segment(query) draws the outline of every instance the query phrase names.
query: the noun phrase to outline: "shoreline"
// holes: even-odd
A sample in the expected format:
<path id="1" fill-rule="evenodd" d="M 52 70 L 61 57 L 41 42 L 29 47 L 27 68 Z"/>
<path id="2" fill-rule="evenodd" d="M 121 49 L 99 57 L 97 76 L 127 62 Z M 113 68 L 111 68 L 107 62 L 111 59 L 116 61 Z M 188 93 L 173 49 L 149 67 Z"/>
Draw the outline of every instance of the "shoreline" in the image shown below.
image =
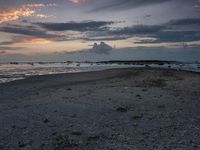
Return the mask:
<path id="1" fill-rule="evenodd" d="M 31 78 L 45 77 L 52 76 L 57 76 L 61 75 L 60 76 L 68 74 L 77 74 L 86 73 L 99 72 L 113 70 L 133 69 L 140 70 L 162 70 L 160 71 L 165 70 L 183 72 L 187 72 L 196 74 L 200 74 L 200 72 L 196 71 L 186 70 L 182 69 L 170 68 L 164 68 L 148 67 L 125 67 L 123 68 L 112 68 L 100 70 L 88 71 L 77 72 L 61 73 L 49 74 L 37 75 L 33 75 L 25 77 L 21 79 L 17 79 L 12 81 L 4 82 L 0 83 L 0 85 L 3 84 L 5 84 L 17 81 L 25 80 Z"/>
<path id="2" fill-rule="evenodd" d="M 118 150 L 125 149 L 141 150 L 152 149 L 156 150 L 167 149 L 200 149 L 200 143 L 199 125 L 200 107 L 200 74 L 186 71 L 177 71 L 172 69 L 144 68 L 123 68 L 119 69 L 112 69 L 101 71 L 36 76 L 30 77 L 26 79 L 0 84 L 0 149 L 36 149 L 41 150 L 45 149 L 52 150 L 62 150 L 67 149 L 71 150 L 114 149 Z"/>

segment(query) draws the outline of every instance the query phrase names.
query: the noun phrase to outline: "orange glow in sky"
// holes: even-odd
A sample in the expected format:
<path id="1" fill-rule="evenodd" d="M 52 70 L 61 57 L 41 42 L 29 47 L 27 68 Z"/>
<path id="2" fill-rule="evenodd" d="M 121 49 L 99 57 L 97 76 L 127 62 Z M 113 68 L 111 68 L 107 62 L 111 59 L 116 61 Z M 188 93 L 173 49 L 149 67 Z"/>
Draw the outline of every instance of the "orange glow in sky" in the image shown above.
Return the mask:
<path id="1" fill-rule="evenodd" d="M 87 0 L 68 0 L 73 3 L 79 4 L 86 1 Z"/>
<path id="2" fill-rule="evenodd" d="M 51 42 L 52 41 L 50 41 L 46 39 L 38 38 L 34 38 L 36 39 L 24 39 L 20 42 L 26 44 L 42 44 L 40 45 L 44 44 L 47 44 Z"/>

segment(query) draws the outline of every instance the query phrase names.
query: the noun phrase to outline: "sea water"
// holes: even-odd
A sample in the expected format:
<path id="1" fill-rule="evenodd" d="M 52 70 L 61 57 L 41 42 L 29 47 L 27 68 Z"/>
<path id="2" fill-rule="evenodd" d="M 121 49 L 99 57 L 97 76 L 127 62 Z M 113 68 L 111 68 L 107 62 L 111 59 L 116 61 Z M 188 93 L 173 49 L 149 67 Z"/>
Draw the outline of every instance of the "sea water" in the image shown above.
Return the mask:
<path id="1" fill-rule="evenodd" d="M 161 65 L 157 64 L 152 64 L 144 65 L 146 64 L 140 65 L 129 64 L 105 63 L 77 63 L 73 62 L 67 63 L 68 62 L 64 63 L 1 63 L 0 66 L 0 83 L 3 83 L 21 79 L 23 79 L 30 76 L 41 75 L 55 74 L 68 73 L 84 72 L 97 71 L 108 69 L 120 68 L 137 67 L 142 67 L 163 68 L 168 68 L 180 70 L 185 70 L 189 71 L 200 72 L 200 63 L 185 63 L 165 64 Z"/>

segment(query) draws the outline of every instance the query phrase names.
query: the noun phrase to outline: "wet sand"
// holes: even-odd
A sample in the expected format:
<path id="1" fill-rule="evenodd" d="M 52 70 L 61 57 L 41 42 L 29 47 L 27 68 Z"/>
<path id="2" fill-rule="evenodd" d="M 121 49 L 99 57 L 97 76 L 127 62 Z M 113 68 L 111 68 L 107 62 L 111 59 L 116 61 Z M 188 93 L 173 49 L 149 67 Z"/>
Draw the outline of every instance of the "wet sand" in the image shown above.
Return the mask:
<path id="1" fill-rule="evenodd" d="M 191 72 L 160 69 L 141 68 L 139 69 L 130 68 L 128 69 L 116 69 L 94 72 L 55 75 L 37 76 L 4 84 L 0 84 L 0 150 L 100 150 L 196 150 L 200 149 L 200 74 Z"/>

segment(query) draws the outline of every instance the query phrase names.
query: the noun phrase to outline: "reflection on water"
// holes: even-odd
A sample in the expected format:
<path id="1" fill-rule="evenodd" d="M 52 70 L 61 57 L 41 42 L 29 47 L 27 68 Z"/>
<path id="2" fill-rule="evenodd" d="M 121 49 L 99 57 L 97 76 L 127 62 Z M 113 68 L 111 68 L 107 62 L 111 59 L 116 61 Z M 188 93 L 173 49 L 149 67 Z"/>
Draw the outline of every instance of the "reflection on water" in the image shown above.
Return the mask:
<path id="1" fill-rule="evenodd" d="M 116 64 L 118 63 L 113 64 L 95 63 L 14 63 L 10 64 L 0 64 L 0 83 L 8 82 L 16 80 L 23 79 L 29 76 L 40 75 L 52 74 L 69 73 L 81 72 L 94 71 L 109 69 L 114 68 L 136 67 L 147 67 L 147 65 L 122 64 Z M 191 71 L 200 72 L 200 64 L 194 63 L 190 63 L 186 64 L 163 64 L 162 66 L 158 64 L 152 64 L 148 65 L 148 67 L 163 68 L 169 68 L 187 70 Z"/>

